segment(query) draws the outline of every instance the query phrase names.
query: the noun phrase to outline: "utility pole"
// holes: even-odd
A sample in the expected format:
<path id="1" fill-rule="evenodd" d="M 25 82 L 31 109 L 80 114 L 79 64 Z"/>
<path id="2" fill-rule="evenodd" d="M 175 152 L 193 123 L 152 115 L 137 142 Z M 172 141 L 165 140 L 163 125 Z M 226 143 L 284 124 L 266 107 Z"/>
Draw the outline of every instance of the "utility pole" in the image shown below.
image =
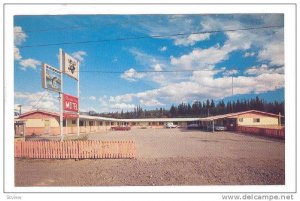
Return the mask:
<path id="1" fill-rule="evenodd" d="M 61 87 L 61 91 L 59 92 L 60 104 L 59 102 L 60 106 L 60 129 L 61 141 L 63 141 L 64 134 L 63 129 L 63 75 L 62 71 L 63 73 L 63 67 L 62 54 L 62 50 L 60 47 L 59 51 L 60 57 L 60 73 Z"/>
<path id="2" fill-rule="evenodd" d="M 19 111 L 19 117 L 21 115 L 21 111 L 22 105 L 20 103 L 19 108 L 20 108 Z"/>
<path id="3" fill-rule="evenodd" d="M 279 111 L 279 126 L 281 126 L 281 113 Z"/>
<path id="4" fill-rule="evenodd" d="M 79 90 L 80 85 L 79 78 L 79 68 L 80 64 L 78 60 L 77 62 L 78 70 L 78 76 L 77 85 L 77 89 L 78 105 L 78 109 L 77 116 L 78 114 L 77 121 L 77 137 L 79 137 L 80 133 L 80 124 L 79 126 L 80 122 L 80 117 L 79 119 L 80 113 L 79 107 L 80 101 L 79 103 L 80 97 L 79 99 L 80 93 L 80 88 Z"/>
<path id="5" fill-rule="evenodd" d="M 233 96 L 233 74 L 232 76 L 232 98 Z"/>

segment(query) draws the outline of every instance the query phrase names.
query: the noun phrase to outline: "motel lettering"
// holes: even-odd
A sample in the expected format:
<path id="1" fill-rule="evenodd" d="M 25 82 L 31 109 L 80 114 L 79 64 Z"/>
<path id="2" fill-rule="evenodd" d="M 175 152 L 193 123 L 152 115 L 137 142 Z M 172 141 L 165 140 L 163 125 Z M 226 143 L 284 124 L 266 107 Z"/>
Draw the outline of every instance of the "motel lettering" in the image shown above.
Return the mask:
<path id="1" fill-rule="evenodd" d="M 76 97 L 65 94 L 63 94 L 63 100 L 64 110 L 76 112 L 78 112 L 78 98 Z"/>

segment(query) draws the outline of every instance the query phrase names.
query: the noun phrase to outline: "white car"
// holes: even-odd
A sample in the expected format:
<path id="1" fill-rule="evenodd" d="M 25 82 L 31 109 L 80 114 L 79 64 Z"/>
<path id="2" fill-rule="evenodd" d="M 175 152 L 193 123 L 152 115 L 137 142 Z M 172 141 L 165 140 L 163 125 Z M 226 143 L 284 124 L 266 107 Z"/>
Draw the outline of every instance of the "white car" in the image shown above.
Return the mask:
<path id="1" fill-rule="evenodd" d="M 166 126 L 166 128 L 177 128 L 177 125 L 175 125 L 172 123 L 167 123 Z"/>

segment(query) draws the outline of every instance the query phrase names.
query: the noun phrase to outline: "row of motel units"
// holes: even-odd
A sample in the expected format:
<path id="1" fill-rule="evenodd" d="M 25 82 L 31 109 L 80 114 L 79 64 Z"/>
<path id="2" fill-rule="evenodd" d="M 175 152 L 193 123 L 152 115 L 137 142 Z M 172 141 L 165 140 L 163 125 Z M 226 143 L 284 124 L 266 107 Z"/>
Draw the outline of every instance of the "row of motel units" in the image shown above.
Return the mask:
<path id="1" fill-rule="evenodd" d="M 80 115 L 79 118 L 80 133 L 93 133 L 108 130 L 110 130 L 112 126 L 129 126 L 132 128 L 140 128 L 144 127 L 155 128 L 163 128 L 167 122 L 171 122 L 180 127 L 184 128 L 191 124 L 197 124 L 201 127 L 205 128 L 209 125 L 225 125 L 229 130 L 233 130 L 238 126 L 254 126 L 258 127 L 271 126 L 279 126 L 281 116 L 274 114 L 253 110 L 247 111 L 207 117 L 203 118 L 156 118 L 134 119 L 119 119 L 85 115 Z M 59 114 L 51 112 L 37 110 L 25 113 L 16 118 L 15 119 L 15 134 L 36 135 L 60 135 Z M 77 133 L 77 119 L 64 119 L 64 134 L 68 134 Z"/>

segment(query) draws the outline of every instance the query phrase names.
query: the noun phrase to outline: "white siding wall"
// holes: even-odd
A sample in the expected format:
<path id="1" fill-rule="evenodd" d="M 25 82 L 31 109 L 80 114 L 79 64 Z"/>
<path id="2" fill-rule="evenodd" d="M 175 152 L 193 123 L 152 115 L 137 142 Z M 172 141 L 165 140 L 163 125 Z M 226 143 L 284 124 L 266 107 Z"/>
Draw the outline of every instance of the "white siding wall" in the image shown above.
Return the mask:
<path id="1" fill-rule="evenodd" d="M 257 118 L 261 119 L 260 120 L 260 122 L 254 122 L 253 119 L 257 117 L 251 118 L 247 117 L 243 118 L 243 117 L 238 118 L 237 120 L 237 124 L 243 126 L 255 126 L 272 125 L 278 125 L 278 118 L 274 117 L 266 117 L 258 116 Z M 239 120 L 241 118 L 244 120 L 241 122 Z"/>

